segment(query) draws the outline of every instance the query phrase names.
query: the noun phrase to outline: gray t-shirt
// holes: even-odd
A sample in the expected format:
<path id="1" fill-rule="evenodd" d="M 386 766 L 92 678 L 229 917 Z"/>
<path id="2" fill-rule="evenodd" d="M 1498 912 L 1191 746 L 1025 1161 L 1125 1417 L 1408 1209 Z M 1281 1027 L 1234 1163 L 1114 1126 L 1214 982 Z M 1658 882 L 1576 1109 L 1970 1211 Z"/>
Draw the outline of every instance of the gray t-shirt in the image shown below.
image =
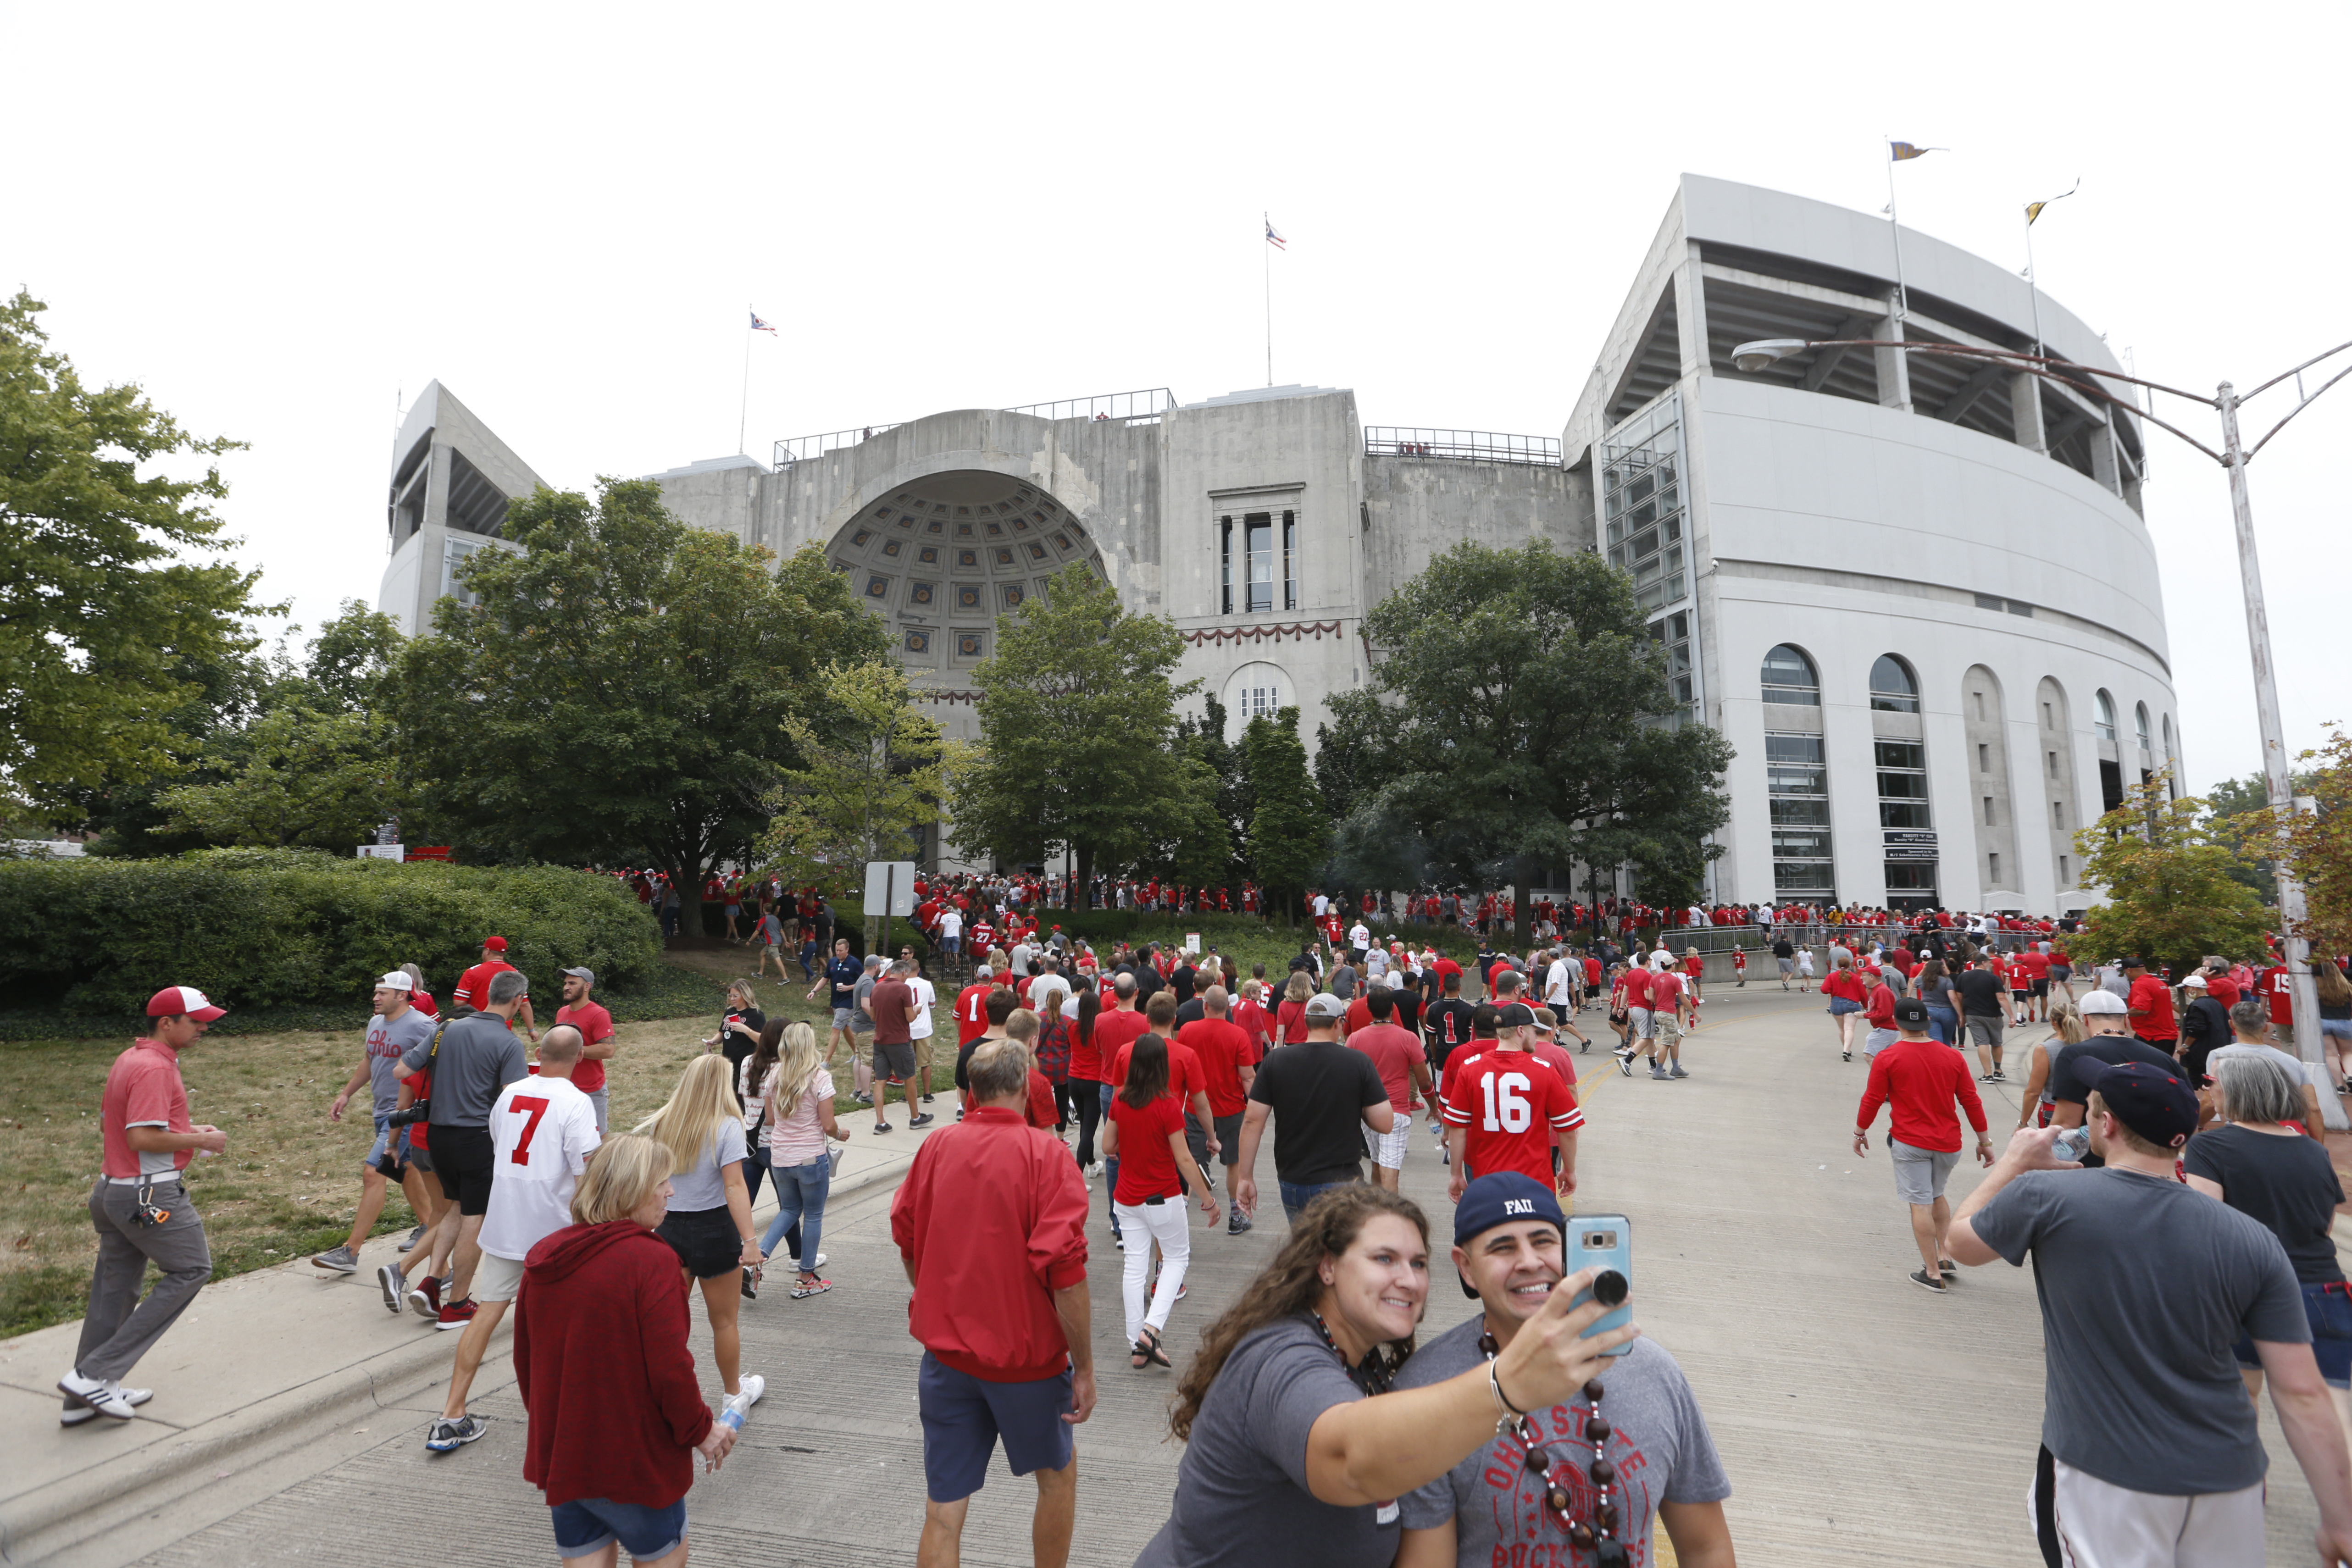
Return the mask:
<path id="1" fill-rule="evenodd" d="M 372 1015 L 365 1039 L 365 1051 L 369 1066 L 373 1115 L 379 1119 L 390 1115 L 397 1107 L 401 1076 L 400 1061 L 411 1049 L 429 1042 L 436 1021 L 411 1007 L 392 1021 L 380 1015 Z"/>
<path id="2" fill-rule="evenodd" d="M 1333 969 L 1328 984 L 1331 993 L 1342 1000 L 1353 999 L 1357 988 L 1357 973 L 1349 963 L 1342 962 Z"/>
<path id="3" fill-rule="evenodd" d="M 671 1172 L 672 1196 L 668 1207 L 672 1212 L 699 1212 L 724 1207 L 726 1200 L 723 1173 L 730 1166 L 739 1166 L 747 1154 L 745 1129 L 740 1121 L 730 1118 L 721 1122 L 712 1143 L 691 1169 Z"/>
<path id="4" fill-rule="evenodd" d="M 506 1085 L 530 1075 L 523 1043 L 496 1014 L 480 1013 L 453 1021 L 443 1031 L 429 1088 L 429 1124 L 485 1128 L 499 1095 Z M 430 1048 L 430 1031 L 401 1058 L 404 1070 L 412 1073 L 425 1068 Z"/>
<path id="5" fill-rule="evenodd" d="M 870 971 L 861 976 L 854 989 L 850 1026 L 854 1032 L 872 1032 L 875 1026 L 868 1009 L 868 1003 L 878 977 Z"/>
<path id="6" fill-rule="evenodd" d="M 1364 1397 L 1308 1321 L 1297 1317 L 1259 1330 L 1242 1340 L 1221 1369 L 1196 1416 L 1180 1466 L 1171 1518 L 1136 1560 L 1136 1568 L 1356 1568 L 1391 1562 L 1400 1544 L 1394 1510 L 1384 1525 L 1375 1506 L 1345 1507 L 1320 1502 L 1307 1490 L 1307 1449 L 1310 1427 L 1327 1409 Z"/>
<path id="7" fill-rule="evenodd" d="M 1621 1476 L 1612 1493 L 1623 1527 L 1617 1539 L 1635 1543 L 1631 1559 L 1639 1564 L 1654 1561 L 1649 1544 L 1657 1504 L 1717 1502 L 1731 1495 L 1728 1481 L 1701 1412 L 1682 1371 L 1670 1354 L 1652 1340 L 1639 1337 L 1603 1377 L 1602 1413 L 1612 1427 L 1607 1454 Z M 1405 1529 L 1429 1529 L 1455 1522 L 1457 1568 L 1487 1568 L 1488 1563 L 1583 1561 L 1570 1546 L 1566 1529 L 1544 1504 L 1545 1483 L 1524 1468 L 1524 1444 L 1508 1435 L 1496 1437 L 1442 1477 L 1402 1499 L 1402 1523 Z M 1534 1414 L 1571 1495 L 1571 1516 L 1590 1523 L 1598 1495 L 1586 1474 L 1592 1446 L 1580 1436 L 1591 1408 L 1582 1398 Z M 1484 1364 L 1477 1342 L 1484 1330 L 1484 1316 L 1475 1315 L 1418 1349 L 1396 1381 L 1399 1389 L 1433 1385 Z"/>
<path id="8" fill-rule="evenodd" d="M 2171 1179 L 2110 1168 L 2022 1174 L 1972 1218 L 1974 1234 L 2015 1266 L 2032 1252 L 2045 1333 L 2045 1410 L 2042 1441 L 2057 1458 L 2111 1485 L 2163 1496 L 2194 1496 L 2240 1490 L 2262 1480 L 2268 1462 L 2231 1346 L 2242 1336 L 2275 1343 L 2308 1343 L 2312 1335 L 2294 1272 L 2277 1237 L 2256 1221 Z"/>

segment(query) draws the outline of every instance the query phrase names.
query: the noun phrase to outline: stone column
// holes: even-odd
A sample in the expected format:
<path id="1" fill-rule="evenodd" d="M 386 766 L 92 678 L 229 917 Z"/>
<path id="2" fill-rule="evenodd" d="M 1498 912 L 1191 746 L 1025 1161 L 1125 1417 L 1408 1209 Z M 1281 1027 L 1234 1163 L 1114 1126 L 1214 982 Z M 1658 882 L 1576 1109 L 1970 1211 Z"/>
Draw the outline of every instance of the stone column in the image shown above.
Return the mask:
<path id="1" fill-rule="evenodd" d="M 1880 404 L 1909 413 L 1913 411 L 1909 368 L 1909 352 L 1895 349 L 1874 350 Z M 1895 291 L 1890 288 L 1885 297 L 1889 308 L 1875 334 L 1881 340 L 1900 341 L 1906 340 L 1902 319 L 1895 309 Z"/>
<path id="2" fill-rule="evenodd" d="M 2010 376 L 2010 389 L 2015 444 L 2031 451 L 2046 455 L 2047 446 L 2040 392 L 2040 378 L 2032 372 L 2019 371 Z"/>

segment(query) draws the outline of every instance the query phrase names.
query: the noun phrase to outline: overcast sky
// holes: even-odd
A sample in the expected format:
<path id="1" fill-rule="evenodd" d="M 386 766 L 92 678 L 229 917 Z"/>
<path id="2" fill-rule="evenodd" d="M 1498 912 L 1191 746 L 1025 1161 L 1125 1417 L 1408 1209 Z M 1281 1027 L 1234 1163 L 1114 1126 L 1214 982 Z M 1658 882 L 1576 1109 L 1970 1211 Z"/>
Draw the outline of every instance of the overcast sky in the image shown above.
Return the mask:
<path id="1" fill-rule="evenodd" d="M 1950 149 L 1901 169 L 1906 224 L 2012 267 L 2024 264 L 2021 204 L 2083 183 L 2034 230 L 2042 284 L 2154 377 L 2190 389 L 2253 384 L 2352 333 L 2341 96 L 2352 15 L 2343 5 L 1567 5 L 439 6 L 46 6 L 0 0 L 13 143 L 0 277 L 48 301 L 52 338 L 93 381 L 136 381 L 194 429 L 252 443 L 226 465 L 238 552 L 307 626 L 377 590 L 385 556 L 384 495 L 396 402 L 437 376 L 551 483 L 572 488 L 736 451 L 749 306 L 781 329 L 752 340 L 747 444 L 935 413 L 1166 385 L 1186 402 L 1265 381 L 1261 211 L 1291 242 L 1273 261 L 1275 379 L 1354 389 L 1364 422 L 1558 434 L 1683 170 L 1762 184 L 1877 213 L 1886 199 L 1884 135 Z M 2199 789 L 2260 766 L 2223 475 L 2155 432 L 2147 518 L 2160 553 L 2189 782 Z M 2347 485 L 2326 477 L 2352 432 L 2352 384 L 2300 418 L 2252 470 L 2290 747 L 2316 744 L 2346 664 Z"/>

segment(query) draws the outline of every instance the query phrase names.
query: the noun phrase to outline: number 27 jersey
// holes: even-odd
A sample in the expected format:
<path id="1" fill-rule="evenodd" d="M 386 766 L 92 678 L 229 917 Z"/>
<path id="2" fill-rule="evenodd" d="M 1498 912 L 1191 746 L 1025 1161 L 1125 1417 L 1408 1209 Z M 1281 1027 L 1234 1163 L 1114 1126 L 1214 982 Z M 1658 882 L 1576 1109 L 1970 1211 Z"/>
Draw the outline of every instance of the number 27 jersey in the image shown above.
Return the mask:
<path id="1" fill-rule="evenodd" d="M 1549 1132 L 1568 1132 L 1581 1125 L 1583 1118 L 1572 1088 L 1553 1067 L 1530 1052 L 1489 1049 L 1455 1066 L 1443 1112 L 1447 1124 L 1465 1128 L 1465 1158 L 1473 1177 L 1514 1169 L 1549 1186 L 1553 1184 Z"/>

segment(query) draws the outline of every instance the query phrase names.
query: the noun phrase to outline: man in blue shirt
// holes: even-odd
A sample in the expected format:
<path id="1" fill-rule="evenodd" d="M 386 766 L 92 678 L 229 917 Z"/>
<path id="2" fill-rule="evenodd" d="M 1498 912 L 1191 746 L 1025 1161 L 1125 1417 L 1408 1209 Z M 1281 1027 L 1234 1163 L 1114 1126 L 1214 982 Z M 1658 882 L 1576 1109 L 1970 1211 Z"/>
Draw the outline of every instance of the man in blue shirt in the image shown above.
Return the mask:
<path id="1" fill-rule="evenodd" d="M 856 985 L 865 969 L 858 960 L 850 956 L 849 939 L 840 938 L 834 943 L 834 955 L 825 966 L 820 984 L 829 986 L 832 1019 L 826 1045 L 826 1059 L 830 1061 L 836 1046 L 844 1048 L 854 1061 L 856 1054 L 856 1042 L 851 1021 Z M 806 998 L 814 999 L 818 987 L 812 985 Z"/>

